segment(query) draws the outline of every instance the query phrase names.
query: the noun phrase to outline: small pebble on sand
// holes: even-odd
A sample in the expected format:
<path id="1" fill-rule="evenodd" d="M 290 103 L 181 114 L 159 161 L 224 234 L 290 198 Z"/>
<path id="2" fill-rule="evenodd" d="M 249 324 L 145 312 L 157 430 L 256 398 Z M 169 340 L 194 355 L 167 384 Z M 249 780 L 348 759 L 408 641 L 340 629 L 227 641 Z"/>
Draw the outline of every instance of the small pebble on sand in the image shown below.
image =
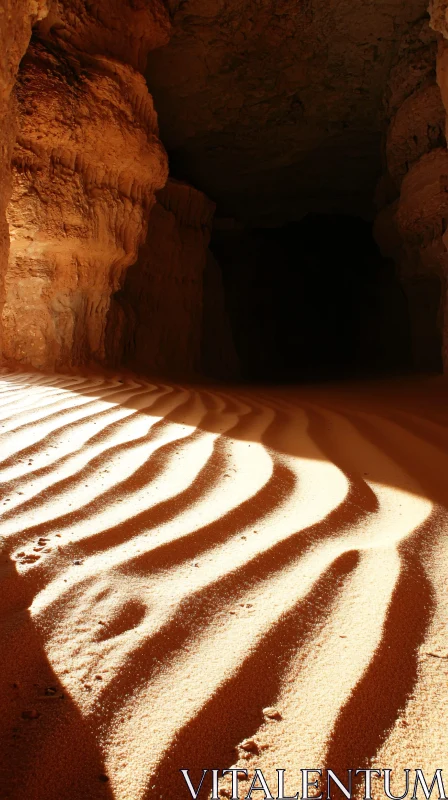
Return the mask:
<path id="1" fill-rule="evenodd" d="M 253 738 L 248 738 L 250 739 L 245 739 L 240 745 L 242 749 L 251 752 L 258 752 L 258 746 L 256 742 Z"/>
<path id="2" fill-rule="evenodd" d="M 282 719 L 282 716 L 280 712 L 277 708 L 273 707 L 267 707 L 263 709 L 263 715 L 269 719 L 278 720 Z"/>

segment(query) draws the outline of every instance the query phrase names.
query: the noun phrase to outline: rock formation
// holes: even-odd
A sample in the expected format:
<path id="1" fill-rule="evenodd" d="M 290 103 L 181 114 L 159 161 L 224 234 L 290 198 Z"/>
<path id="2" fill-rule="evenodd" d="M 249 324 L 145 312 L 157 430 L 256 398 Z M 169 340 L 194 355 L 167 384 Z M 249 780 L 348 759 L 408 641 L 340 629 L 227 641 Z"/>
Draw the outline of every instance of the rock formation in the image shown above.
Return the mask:
<path id="1" fill-rule="evenodd" d="M 6 218 L 6 209 L 10 199 L 11 189 L 10 168 L 16 130 L 16 104 L 13 92 L 20 61 L 25 52 L 29 42 L 32 24 L 45 16 L 48 10 L 46 0 L 3 0 L 0 4 L 0 176 L 0 277 L 6 272 L 9 249 L 9 234 Z M 0 305 L 2 300 L 0 289 Z"/>
<path id="2" fill-rule="evenodd" d="M 442 329 L 442 357 L 445 371 L 448 371 L 448 225 L 448 153 L 443 149 L 439 155 L 439 179 L 434 192 L 433 212 L 434 248 L 437 252 L 437 269 L 440 276 L 442 286 L 440 312 L 440 322 Z M 432 27 L 440 33 L 437 63 L 437 78 L 440 89 L 445 110 L 445 136 L 447 131 L 448 90 L 448 4 L 445 0 L 432 0 L 430 8 Z"/>
<path id="3" fill-rule="evenodd" d="M 3 121 L 0 139 L 0 317 L 2 361 L 50 369 L 97 361 L 174 374 L 235 374 L 236 362 L 225 306 L 220 266 L 208 250 L 215 201 L 221 218 L 231 218 L 248 230 L 300 221 L 308 213 L 374 216 L 374 188 L 382 171 L 376 194 L 376 237 L 386 255 L 393 258 L 407 296 L 413 336 L 414 363 L 418 368 L 438 367 L 441 348 L 448 363 L 448 311 L 437 311 L 440 297 L 445 298 L 448 272 L 446 109 L 448 105 L 448 0 L 432 0 L 427 14 L 427 0 L 378 0 L 354 6 L 347 0 L 139 0 L 1 0 L 0 105 Z M 167 187 L 168 161 L 164 144 L 170 155 L 171 179 Z"/>
<path id="4" fill-rule="evenodd" d="M 170 19 L 161 0 L 148 3 L 120 0 L 86 3 L 81 0 L 58 0 L 52 4 L 48 17 L 34 29 L 33 39 L 21 65 L 17 87 L 21 125 L 13 158 L 13 193 L 8 212 L 11 243 L 9 266 L 4 274 L 2 320 L 4 359 L 49 368 L 104 359 L 106 319 L 111 295 L 119 287 L 123 271 L 135 261 L 156 190 L 163 186 L 167 177 L 167 156 L 158 138 L 157 119 L 142 73 L 149 49 L 168 41 Z"/>
<path id="5" fill-rule="evenodd" d="M 431 0 L 431 25 L 426 0 L 406 3 L 377 0 L 372 5 L 326 2 L 303 3 L 243 0 L 192 1 L 173 5 L 174 27 L 169 45 L 149 55 L 147 79 L 159 111 L 162 137 L 169 152 L 173 169 L 217 200 L 220 214 L 232 216 L 252 226 L 278 225 L 313 211 L 325 214 L 342 212 L 367 216 L 375 213 L 372 202 L 378 174 L 384 172 L 376 194 L 377 209 L 376 235 L 385 255 L 394 258 L 407 298 L 413 342 L 413 363 L 418 369 L 439 368 L 441 348 L 446 355 L 448 344 L 440 345 L 444 313 L 439 309 L 440 295 L 445 296 L 446 249 L 442 239 L 445 229 L 444 184 L 446 149 L 444 104 L 448 103 L 446 44 L 437 42 L 448 36 L 447 0 Z"/>
<path id="6" fill-rule="evenodd" d="M 447 155 L 445 136 L 445 114 L 436 74 L 437 36 L 430 27 L 428 18 L 413 25 L 402 43 L 391 71 L 385 102 L 386 115 L 389 122 L 385 148 L 385 170 L 377 191 L 377 199 L 380 209 L 375 226 L 376 236 L 384 254 L 393 257 L 408 300 L 413 348 L 414 364 L 418 369 L 436 368 L 440 361 L 440 324 L 439 315 L 441 264 L 444 248 L 441 239 L 442 232 L 437 219 L 441 199 L 438 185 L 443 163 Z"/>
<path id="7" fill-rule="evenodd" d="M 421 368 L 436 367 L 441 355 L 446 370 L 448 366 L 448 317 L 447 294 L 448 258 L 446 229 L 448 220 L 448 151 L 446 147 L 446 109 L 448 105 L 448 50 L 446 20 L 447 3 L 433 1 L 431 5 L 431 29 L 425 24 L 413 30 L 411 40 L 392 71 L 390 83 L 390 122 L 386 150 L 386 171 L 378 196 L 382 207 L 376 222 L 376 234 L 383 251 L 392 256 L 398 266 L 400 276 L 408 297 L 414 346 L 414 363 Z"/>
<path id="8" fill-rule="evenodd" d="M 186 375 L 199 374 L 204 366 L 207 373 L 224 375 L 235 372 L 235 360 L 223 302 L 219 270 L 208 250 L 215 205 L 203 194 L 185 183 L 169 180 L 165 188 L 157 193 L 157 202 L 151 212 L 146 240 L 140 251 L 137 263 L 128 270 L 123 289 L 116 294 L 108 325 L 108 355 L 110 361 L 121 362 L 138 370 L 157 374 Z"/>
<path id="9" fill-rule="evenodd" d="M 191 0 L 173 3 L 173 33 L 168 46 L 150 53 L 146 77 L 159 114 L 162 139 L 170 155 L 173 174 L 188 181 L 217 201 L 220 214 L 261 226 L 296 220 L 308 212 L 360 214 L 373 212 L 372 197 L 381 167 L 381 142 L 384 129 L 383 99 L 394 58 L 411 25 L 427 12 L 427 0 L 376 0 L 367 3 L 345 0 Z"/>

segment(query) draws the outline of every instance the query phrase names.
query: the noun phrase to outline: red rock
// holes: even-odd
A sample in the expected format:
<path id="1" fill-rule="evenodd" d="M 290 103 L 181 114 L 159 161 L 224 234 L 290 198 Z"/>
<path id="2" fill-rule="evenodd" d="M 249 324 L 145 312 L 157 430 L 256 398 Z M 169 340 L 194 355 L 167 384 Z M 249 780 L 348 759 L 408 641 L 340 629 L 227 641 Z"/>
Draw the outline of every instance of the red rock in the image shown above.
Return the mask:
<path id="1" fill-rule="evenodd" d="M 122 291 L 118 293 L 108 327 L 108 351 L 111 361 L 122 362 L 142 372 L 187 376 L 200 373 L 206 360 L 211 372 L 214 364 L 220 373 L 236 371 L 236 361 L 223 301 L 223 291 L 219 273 L 214 279 L 212 288 L 206 280 L 212 259 L 208 249 L 215 206 L 204 194 L 185 183 L 169 180 L 165 188 L 157 193 L 157 203 L 152 209 L 145 244 L 141 247 L 137 263 L 128 270 Z M 204 327 L 204 300 L 212 304 L 214 328 L 212 332 L 208 316 Z M 208 342 L 208 353 L 203 357 L 204 339 Z M 220 271 L 216 265 L 210 268 Z"/>
<path id="2" fill-rule="evenodd" d="M 439 40 L 436 72 L 436 55 L 430 33 L 420 23 L 414 26 L 413 35 L 402 49 L 398 61 L 392 70 L 389 106 L 392 111 L 386 146 L 387 170 L 377 197 L 381 208 L 375 224 L 375 235 L 384 254 L 393 258 L 407 297 L 410 320 L 414 367 L 421 369 L 438 369 L 440 362 L 440 350 L 446 365 L 448 356 L 448 316 L 445 307 L 444 287 L 448 268 L 448 253 L 444 243 L 445 228 L 448 215 L 448 153 L 445 140 L 446 112 L 448 97 L 448 45 L 443 39 Z M 446 4 L 435 0 L 431 5 L 433 28 L 444 32 L 442 7 L 446 8 Z M 399 196 L 394 198 L 388 183 L 392 181 Z"/>
<path id="3" fill-rule="evenodd" d="M 9 234 L 6 219 L 6 209 L 10 199 L 11 189 L 10 167 L 17 126 L 16 113 L 16 105 L 13 89 L 16 79 L 20 61 L 25 53 L 31 34 L 31 27 L 38 19 L 42 19 L 48 11 L 48 3 L 44 0 L 2 0 L 0 12 L 0 177 L 0 275 L 5 275 L 9 250 Z M 3 293 L 0 283 L 0 309 L 3 301 Z"/>
<path id="4" fill-rule="evenodd" d="M 157 117 L 143 77 L 136 69 L 143 66 L 149 49 L 168 40 L 169 20 L 162 2 L 155 0 L 143 6 L 117 0 L 103 0 L 104 14 L 95 6 L 95 12 L 79 0 L 68 0 L 54 4 L 49 19 L 36 28 L 34 40 L 21 64 L 17 87 L 20 113 L 20 129 L 13 159 L 13 196 L 8 210 L 11 244 L 9 266 L 5 276 L 2 333 L 4 359 L 46 369 L 104 359 L 104 335 L 111 294 L 118 288 L 123 272 L 136 259 L 138 247 L 143 238 L 155 191 L 163 186 L 167 177 L 167 157 L 158 137 Z"/>

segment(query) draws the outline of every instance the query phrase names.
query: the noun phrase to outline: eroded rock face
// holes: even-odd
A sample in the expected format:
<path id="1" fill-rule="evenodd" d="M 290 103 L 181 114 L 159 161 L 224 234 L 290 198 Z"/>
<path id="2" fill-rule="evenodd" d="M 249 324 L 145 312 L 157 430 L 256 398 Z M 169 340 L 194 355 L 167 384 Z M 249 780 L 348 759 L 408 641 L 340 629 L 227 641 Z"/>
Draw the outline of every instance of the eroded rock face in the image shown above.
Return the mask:
<path id="1" fill-rule="evenodd" d="M 445 116 L 439 86 L 434 82 L 429 82 L 424 88 L 418 89 L 405 99 L 392 120 L 387 137 L 386 154 L 389 173 L 395 185 L 399 187 L 411 167 L 419 158 L 432 150 L 445 144 L 444 123 Z"/>
<path id="2" fill-rule="evenodd" d="M 376 235 L 387 255 L 393 255 L 408 295 L 415 340 L 424 358 L 437 347 L 434 303 L 446 278 L 446 164 L 445 109 L 448 105 L 447 0 L 431 0 L 432 31 L 426 13 L 426 0 L 374 0 L 366 5 L 344 0 L 130 0 L 47 0 L 2 0 L 0 110 L 4 112 L 0 156 L 0 307 L 3 359 L 46 369 L 123 358 L 129 365 L 150 371 L 190 374 L 203 369 L 216 374 L 232 374 L 236 364 L 227 323 L 219 268 L 207 249 L 214 206 L 208 196 L 219 202 L 220 214 L 263 226 L 297 219 L 310 212 L 369 214 L 384 145 L 385 169 L 376 197 L 380 210 Z M 4 213 L 10 196 L 9 163 L 15 137 L 12 89 L 32 25 L 39 20 L 16 82 L 19 130 L 14 151 L 12 199 L 7 208 L 11 239 L 9 266 L 5 261 L 8 244 Z M 145 72 L 163 120 L 162 138 L 171 152 L 173 174 L 186 176 L 208 194 L 174 181 L 154 199 L 167 180 L 167 156 L 159 139 L 157 115 L 141 73 Z M 170 45 L 170 13 L 175 24 Z M 441 40 L 436 75 L 437 36 Z M 147 222 L 152 208 L 150 228 L 145 241 Z"/>
<path id="3" fill-rule="evenodd" d="M 413 345 L 414 366 L 420 369 L 439 368 L 441 356 L 441 341 L 443 325 L 439 308 L 442 282 L 446 271 L 446 257 L 442 238 L 444 231 L 443 219 L 447 215 L 445 181 L 442 176 L 447 172 L 448 155 L 445 136 L 445 111 L 436 72 L 438 44 L 437 37 L 427 21 L 421 21 L 411 28 L 392 68 L 386 100 L 386 112 L 390 121 L 386 143 L 386 170 L 377 193 L 377 198 L 381 207 L 376 223 L 376 237 L 384 254 L 394 258 L 401 282 L 407 295 Z"/>
<path id="4" fill-rule="evenodd" d="M 191 0 L 173 3 L 173 34 L 169 45 L 150 54 L 147 71 L 148 83 L 159 113 L 162 139 L 170 154 L 173 174 L 191 182 L 218 203 L 220 213 L 260 225 L 296 220 L 308 212 L 360 214 L 371 212 L 373 191 L 381 168 L 381 142 L 386 123 L 383 102 L 391 68 L 401 44 L 405 42 L 409 27 L 426 15 L 428 0 L 374 0 L 368 3 L 354 3 L 350 0 Z"/>
<path id="5" fill-rule="evenodd" d="M 11 187 L 10 166 L 16 131 L 16 104 L 13 92 L 20 61 L 24 54 L 29 43 L 32 24 L 45 16 L 48 11 L 48 0 L 3 0 L 0 4 L 0 176 L 0 275 L 3 275 L 6 269 L 9 250 L 9 234 L 6 219 L 6 208 L 10 199 Z"/>
<path id="6" fill-rule="evenodd" d="M 219 273 L 209 274 L 212 268 L 208 248 L 215 205 L 203 194 L 185 183 L 169 180 L 166 186 L 157 195 L 157 203 L 152 209 L 145 244 L 141 247 L 137 263 L 128 270 L 122 291 L 117 294 L 108 325 L 108 349 L 110 361 L 121 362 L 140 371 L 159 374 L 192 375 L 200 373 L 203 367 L 202 340 L 204 333 L 204 298 L 208 311 L 210 303 L 214 309 L 214 330 L 207 314 L 207 362 L 221 374 L 230 369 L 233 354 L 230 331 L 227 325 Z"/>
<path id="7" fill-rule="evenodd" d="M 47 368 L 104 360 L 106 319 L 112 293 L 119 287 L 124 270 L 136 259 L 156 190 L 163 186 L 167 178 L 167 157 L 158 137 L 157 117 L 144 80 L 138 69 L 143 67 L 149 47 L 168 41 L 169 23 L 165 7 L 157 0 L 150 3 L 127 1 L 89 3 L 66 1 L 54 3 L 46 20 L 38 26 L 20 70 L 17 88 L 20 113 L 20 129 L 13 157 L 13 195 L 8 211 L 11 240 L 9 266 L 4 279 L 4 302 L 2 311 L 3 355 L 5 359 Z"/>
<path id="8" fill-rule="evenodd" d="M 429 0 L 429 9 L 431 17 L 431 25 L 435 31 L 439 32 L 446 38 L 448 38 L 448 4 L 447 0 Z"/>

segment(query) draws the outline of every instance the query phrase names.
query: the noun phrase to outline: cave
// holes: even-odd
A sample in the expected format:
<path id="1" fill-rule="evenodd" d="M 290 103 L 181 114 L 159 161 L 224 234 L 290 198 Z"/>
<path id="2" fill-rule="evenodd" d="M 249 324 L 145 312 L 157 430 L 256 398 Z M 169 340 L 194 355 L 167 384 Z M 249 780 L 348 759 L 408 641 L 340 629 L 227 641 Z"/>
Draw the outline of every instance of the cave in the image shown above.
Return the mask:
<path id="1" fill-rule="evenodd" d="M 94 365 L 134 369 L 141 373 L 200 379 L 287 381 L 443 370 L 446 345 L 446 222 L 445 49 L 443 14 L 436 3 L 375 0 L 371 9 L 318 2 L 196 0 L 140 3 L 112 0 L 104 13 L 100 2 L 43 1 L 29 14 L 24 0 L 23 29 L 10 29 L 15 43 L 5 75 L 5 118 L 10 121 L 4 129 L 1 320 L 3 363 L 49 370 Z"/>
<path id="2" fill-rule="evenodd" d="M 226 300 L 242 374 L 248 380 L 287 382 L 336 379 L 409 372 L 413 366 L 409 312 L 405 294 L 396 274 L 394 262 L 382 256 L 372 234 L 372 224 L 362 218 L 341 215 L 309 214 L 300 221 L 275 228 L 255 229 L 242 236 L 216 235 L 210 246 L 222 268 Z M 427 348 L 426 363 L 418 365 L 429 370 L 440 368 L 440 342 L 437 335 L 436 321 L 438 301 L 431 310 L 434 332 L 433 349 Z"/>
<path id="3" fill-rule="evenodd" d="M 0 800 L 180 800 L 184 798 L 340 800 L 447 798 L 441 775 L 448 772 L 445 730 L 448 705 L 446 682 L 448 612 L 446 562 L 448 443 L 448 0 L 0 0 Z"/>

